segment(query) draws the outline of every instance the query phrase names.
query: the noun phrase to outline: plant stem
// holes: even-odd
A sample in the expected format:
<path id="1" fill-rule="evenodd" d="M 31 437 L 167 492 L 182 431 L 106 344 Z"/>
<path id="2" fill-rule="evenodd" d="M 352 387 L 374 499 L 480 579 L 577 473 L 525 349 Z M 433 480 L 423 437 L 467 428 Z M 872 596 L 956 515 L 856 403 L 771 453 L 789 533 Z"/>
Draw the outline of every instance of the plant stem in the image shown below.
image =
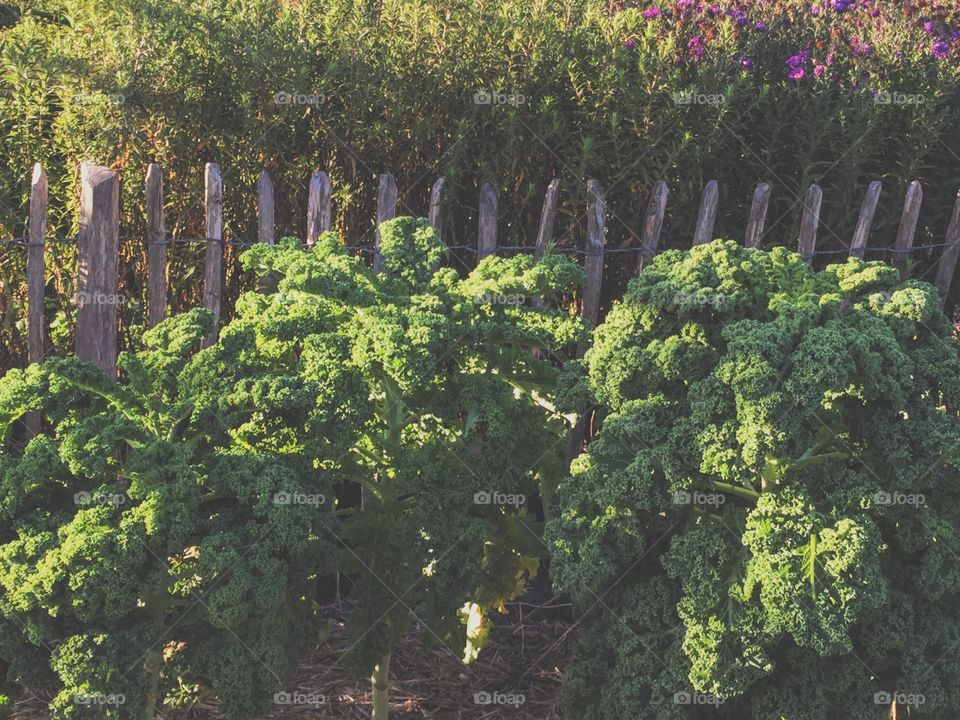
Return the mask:
<path id="1" fill-rule="evenodd" d="M 388 652 L 384 657 L 375 667 L 371 676 L 373 708 L 372 720 L 388 720 L 389 708 L 389 671 L 390 655 Z"/>

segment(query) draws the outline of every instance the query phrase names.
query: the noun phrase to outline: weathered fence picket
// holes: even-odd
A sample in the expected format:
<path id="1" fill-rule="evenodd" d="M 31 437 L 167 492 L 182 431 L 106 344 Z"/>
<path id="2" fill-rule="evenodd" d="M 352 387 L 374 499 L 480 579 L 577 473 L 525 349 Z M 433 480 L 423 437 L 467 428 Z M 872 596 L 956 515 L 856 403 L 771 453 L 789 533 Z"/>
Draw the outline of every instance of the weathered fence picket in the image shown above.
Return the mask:
<path id="1" fill-rule="evenodd" d="M 668 194 L 668 185 L 661 180 L 655 186 L 647 207 L 641 237 L 641 246 L 636 269 L 638 274 L 651 261 L 656 253 L 664 219 Z"/>
<path id="2" fill-rule="evenodd" d="M 117 312 L 120 299 L 118 291 L 119 215 L 119 182 L 115 172 L 105 167 L 84 163 L 81 170 L 81 185 L 78 244 L 77 310 L 75 345 L 76 356 L 96 364 L 111 376 L 116 375 L 117 343 Z"/>
<path id="3" fill-rule="evenodd" d="M 45 282 L 45 267 L 44 250 L 47 221 L 48 193 L 47 177 L 42 166 L 37 162 L 33 167 L 29 211 L 26 267 L 27 277 L 28 331 L 28 361 L 34 363 L 43 360 L 45 352 L 44 306 Z"/>
<path id="4" fill-rule="evenodd" d="M 894 247 L 895 251 L 889 263 L 899 269 L 902 277 L 906 278 L 908 254 L 913 245 L 915 233 L 922 201 L 922 188 L 919 181 L 912 181 L 908 187 L 905 198 L 903 212 Z"/>
<path id="5" fill-rule="evenodd" d="M 153 327 L 166 317 L 167 301 L 167 276 L 166 272 L 167 256 L 163 204 L 163 179 L 161 166 L 152 162 L 148 167 L 145 179 L 147 267 L 148 278 L 147 289 L 147 313 L 146 322 L 148 327 Z"/>
<path id="6" fill-rule="evenodd" d="M 274 244 L 275 240 L 275 214 L 274 187 L 269 173 L 264 169 L 260 174 L 258 181 L 258 204 L 257 208 L 258 224 L 258 242 L 268 244 Z"/>
<path id="7" fill-rule="evenodd" d="M 713 238 L 713 232 L 718 204 L 718 185 L 716 180 L 712 180 L 707 183 L 702 193 L 700 205 L 693 242 L 694 246 L 710 242 Z"/>
<path id="8" fill-rule="evenodd" d="M 213 318 L 213 329 L 211 335 L 204 341 L 204 346 L 212 345 L 216 340 L 219 331 L 223 276 L 223 233 L 222 228 L 223 206 L 222 183 L 219 166 L 214 163 L 207 163 L 205 167 L 206 248 L 205 255 L 204 288 L 203 306 L 212 312 Z"/>
<path id="9" fill-rule="evenodd" d="M 745 235 L 744 243 L 746 247 L 757 248 L 762 247 L 762 239 L 771 191 L 770 185 L 766 183 L 760 183 L 755 189 Z"/>
<path id="10" fill-rule="evenodd" d="M 553 179 L 549 184 L 545 194 L 538 227 L 535 248 L 535 254 L 537 258 L 542 257 L 553 240 L 554 232 L 559 200 L 559 191 L 560 183 L 559 179 Z"/>
<path id="11" fill-rule="evenodd" d="M 496 189 L 491 183 L 487 182 L 482 184 L 480 188 L 478 214 L 478 225 L 477 254 L 478 260 L 495 253 L 497 245 L 497 218 L 499 197 Z"/>
<path id="12" fill-rule="evenodd" d="M 397 199 L 398 195 L 395 179 L 392 174 L 380 174 L 379 184 L 377 212 L 377 227 L 375 231 L 374 256 L 374 269 L 378 272 L 382 270 L 382 258 L 380 254 L 380 225 L 396 216 Z"/>
<path id="13" fill-rule="evenodd" d="M 939 290 L 945 305 L 950 290 L 954 274 L 960 254 L 960 191 L 958 191 L 945 241 L 945 248 L 939 261 L 935 283 Z"/>
<path id="14" fill-rule="evenodd" d="M 868 187 L 860 212 L 857 224 L 850 246 L 849 256 L 862 259 L 867 245 L 872 224 L 882 187 L 880 181 L 872 181 Z"/>
<path id="15" fill-rule="evenodd" d="M 434 182 L 431 190 L 428 213 L 428 219 L 433 228 L 435 229 L 438 237 L 442 238 L 442 224 L 441 205 L 445 179 L 441 177 Z"/>
<path id="16" fill-rule="evenodd" d="M 321 234 L 330 230 L 331 224 L 331 205 L 332 187 L 326 173 L 322 171 L 317 171 L 312 174 L 309 185 L 308 196 L 306 243 L 311 248 Z"/>
<path id="17" fill-rule="evenodd" d="M 812 184 L 803 198 L 803 207 L 798 244 L 798 251 L 811 265 L 815 250 L 822 199 L 822 190 L 818 185 Z"/>

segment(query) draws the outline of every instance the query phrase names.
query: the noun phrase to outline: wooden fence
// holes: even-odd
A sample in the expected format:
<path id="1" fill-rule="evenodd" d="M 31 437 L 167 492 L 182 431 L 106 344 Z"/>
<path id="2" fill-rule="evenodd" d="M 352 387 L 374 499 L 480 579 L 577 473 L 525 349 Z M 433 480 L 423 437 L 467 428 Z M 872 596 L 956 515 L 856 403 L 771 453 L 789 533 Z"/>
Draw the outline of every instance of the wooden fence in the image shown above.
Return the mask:
<path id="1" fill-rule="evenodd" d="M 116 374 L 118 313 L 119 181 L 115 171 L 88 163 L 82 165 L 78 252 L 76 354 Z M 642 224 L 639 248 L 606 249 L 604 240 L 607 211 L 603 188 L 598 180 L 587 181 L 587 231 L 585 247 L 565 250 L 583 255 L 587 281 L 580 304 L 581 315 L 592 327 L 598 320 L 606 254 L 626 252 L 637 255 L 636 272 L 640 271 L 657 253 L 668 199 L 667 183 L 657 182 L 652 191 Z M 28 357 L 30 363 L 44 359 L 43 301 L 45 282 L 44 249 L 46 240 L 47 182 L 43 168 L 37 163 L 32 176 L 27 237 Z M 157 164 L 148 166 L 145 181 L 147 272 L 147 323 L 150 327 L 164 318 L 167 311 L 167 247 L 171 241 L 164 226 L 163 172 Z M 874 248 L 891 254 L 891 263 L 905 274 L 908 253 L 941 248 L 935 283 L 946 299 L 960 253 L 960 192 L 942 244 L 914 247 L 914 237 L 922 200 L 922 186 L 915 180 L 907 189 L 899 228 L 893 248 Z M 205 253 L 203 305 L 214 314 L 214 332 L 205 342 L 213 343 L 220 327 L 223 284 L 223 187 L 218 164 L 208 163 L 205 169 Z M 452 248 L 473 250 L 479 259 L 498 252 L 531 250 L 540 255 L 553 240 L 560 188 L 559 180 L 552 181 L 546 190 L 535 247 L 497 246 L 498 190 L 486 182 L 479 189 L 477 245 Z M 809 262 L 818 254 L 844 253 L 863 258 L 881 191 L 881 183 L 873 181 L 868 188 L 848 250 L 816 251 L 823 191 L 812 184 L 802 198 L 802 214 L 797 249 Z M 314 172 L 309 183 L 306 242 L 309 247 L 331 226 L 331 184 L 325 172 Z M 275 243 L 274 188 L 270 175 L 264 169 L 258 181 L 258 242 Z M 761 248 L 771 187 L 763 182 L 755 190 L 744 236 L 745 246 Z M 711 241 L 718 202 L 718 183 L 713 179 L 703 188 L 693 241 L 695 245 Z M 378 224 L 395 217 L 398 193 L 393 175 L 380 175 L 377 216 Z M 427 215 L 442 237 L 443 177 L 433 183 Z M 378 231 L 372 248 L 374 268 L 381 270 Z"/>

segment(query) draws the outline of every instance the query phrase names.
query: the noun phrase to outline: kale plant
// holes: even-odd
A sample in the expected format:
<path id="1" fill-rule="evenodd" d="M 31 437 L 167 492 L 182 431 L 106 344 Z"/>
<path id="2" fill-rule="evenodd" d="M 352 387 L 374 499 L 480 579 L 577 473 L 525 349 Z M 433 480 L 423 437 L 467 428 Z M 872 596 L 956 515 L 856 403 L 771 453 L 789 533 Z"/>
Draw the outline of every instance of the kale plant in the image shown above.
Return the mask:
<path id="1" fill-rule="evenodd" d="M 324 528 L 334 524 L 330 478 L 316 468 L 317 458 L 332 460 L 348 450 L 362 424 L 365 408 L 355 374 L 342 363 L 315 364 L 313 376 L 281 376 L 270 363 L 270 346 L 232 330 L 220 346 L 197 353 L 212 324 L 207 311 L 195 310 L 166 321 L 145 334 L 143 351 L 121 354 L 119 383 L 91 364 L 69 357 L 9 372 L 0 382 L 0 426 L 6 442 L 0 456 L 0 652 L 9 677 L 27 686 L 52 685 L 60 689 L 50 708 L 57 718 L 116 717 L 152 718 L 162 700 L 196 688 L 214 695 L 231 718 L 257 716 L 311 636 L 313 583 L 332 572 L 335 548 Z M 44 430 L 18 451 L 10 440 L 15 421 L 29 411 L 40 416 Z M 290 496 L 318 499 L 312 504 L 283 503 Z"/>
<path id="2" fill-rule="evenodd" d="M 700 718 L 769 720 L 882 719 L 896 709 L 910 717 L 946 720 L 960 715 L 960 487 L 957 464 L 960 439 L 960 352 L 934 286 L 918 281 L 902 282 L 895 268 L 852 259 L 815 273 L 798 255 L 781 248 L 766 253 L 720 240 L 685 252 L 663 252 L 635 280 L 598 330 L 583 363 L 585 378 L 573 392 L 588 392 L 607 412 L 601 430 L 558 489 L 556 517 L 548 526 L 555 586 L 571 595 L 583 615 L 579 658 L 566 677 L 567 715 L 582 720 L 659 720 Z"/>
<path id="3" fill-rule="evenodd" d="M 339 513 L 343 533 L 333 537 L 344 549 L 340 570 L 352 581 L 351 645 L 346 667 L 373 680 L 375 718 L 387 718 L 387 680 L 391 647 L 416 617 L 425 617 L 430 639 L 454 646 L 467 662 L 475 657 L 488 633 L 488 614 L 519 593 L 545 553 L 541 530 L 527 505 L 538 492 L 548 502 L 565 458 L 568 420 L 557 412 L 551 395 L 562 363 L 586 335 L 580 319 L 558 306 L 562 295 L 575 292 L 584 280 L 582 268 L 559 255 L 484 258 L 466 278 L 438 265 L 446 249 L 427 220 L 402 217 L 380 226 L 383 274 L 374 273 L 332 234 L 323 235 L 309 252 L 294 240 L 251 248 L 243 257 L 248 268 L 275 283 L 275 293 L 245 295 L 238 306 L 238 318 L 224 330 L 221 345 L 228 349 L 237 333 L 251 332 L 272 350 L 268 361 L 280 377 L 298 376 L 308 383 L 310 372 L 340 362 L 360 379 L 359 397 L 370 400 L 372 411 L 359 440 L 336 462 L 338 482 L 359 484 L 365 491 L 364 504 L 344 504 Z M 210 375 L 209 392 L 218 394 L 216 377 Z"/>

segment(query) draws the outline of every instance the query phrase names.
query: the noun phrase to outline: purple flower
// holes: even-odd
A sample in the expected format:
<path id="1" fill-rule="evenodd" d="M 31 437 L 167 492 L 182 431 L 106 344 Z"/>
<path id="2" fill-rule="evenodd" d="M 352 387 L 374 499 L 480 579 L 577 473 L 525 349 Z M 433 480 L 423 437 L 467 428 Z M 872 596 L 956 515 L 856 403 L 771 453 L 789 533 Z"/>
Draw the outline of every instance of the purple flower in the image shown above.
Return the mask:
<path id="1" fill-rule="evenodd" d="M 660 8 L 655 5 L 643 11 L 642 16 L 646 19 L 652 19 L 660 16 L 661 12 Z"/>
<path id="2" fill-rule="evenodd" d="M 712 17 L 716 17 L 720 12 L 719 6 L 714 4 L 708 8 L 707 13 Z"/>
<path id="3" fill-rule="evenodd" d="M 814 17 L 819 16 L 820 12 L 820 8 L 817 6 L 813 6 L 811 9 L 811 15 L 816 16 Z"/>
<path id="4" fill-rule="evenodd" d="M 748 71 L 752 71 L 754 64 L 751 58 L 743 58 L 741 61 L 741 65 L 744 70 Z"/>
<path id="5" fill-rule="evenodd" d="M 747 17 L 741 15 L 741 16 L 737 17 L 736 22 L 736 24 L 740 27 L 747 25 L 749 21 Z"/>
<path id="6" fill-rule="evenodd" d="M 705 53 L 705 46 L 701 36 L 692 36 L 688 42 L 687 46 L 691 56 L 699 60 Z"/>
<path id="7" fill-rule="evenodd" d="M 932 48 L 932 52 L 935 57 L 940 60 L 945 59 L 949 55 L 950 47 L 947 43 L 941 40 L 935 43 Z"/>
<path id="8" fill-rule="evenodd" d="M 803 78 L 805 73 L 803 67 L 797 67 L 793 69 L 788 73 L 789 79 L 794 80 L 799 80 Z"/>
<path id="9" fill-rule="evenodd" d="M 767 24 L 762 21 L 759 21 L 755 23 L 755 29 L 761 32 L 765 32 L 768 28 Z"/>
<path id="10" fill-rule="evenodd" d="M 825 66 L 818 64 L 816 64 L 813 72 L 814 76 L 819 78 L 823 76 L 825 71 Z M 801 71 L 802 74 L 802 68 Z"/>
<path id="11" fill-rule="evenodd" d="M 803 65 L 809 58 L 809 51 L 803 50 L 787 59 L 786 63 L 790 68 L 795 69 Z"/>
<path id="12" fill-rule="evenodd" d="M 935 28 L 933 23 L 929 21 L 923 22 L 923 27 L 924 31 L 928 34 L 935 34 Z"/>
<path id="13" fill-rule="evenodd" d="M 631 50 L 636 46 L 636 42 L 632 39 L 629 39 L 625 41 L 624 46 L 626 49 Z"/>

